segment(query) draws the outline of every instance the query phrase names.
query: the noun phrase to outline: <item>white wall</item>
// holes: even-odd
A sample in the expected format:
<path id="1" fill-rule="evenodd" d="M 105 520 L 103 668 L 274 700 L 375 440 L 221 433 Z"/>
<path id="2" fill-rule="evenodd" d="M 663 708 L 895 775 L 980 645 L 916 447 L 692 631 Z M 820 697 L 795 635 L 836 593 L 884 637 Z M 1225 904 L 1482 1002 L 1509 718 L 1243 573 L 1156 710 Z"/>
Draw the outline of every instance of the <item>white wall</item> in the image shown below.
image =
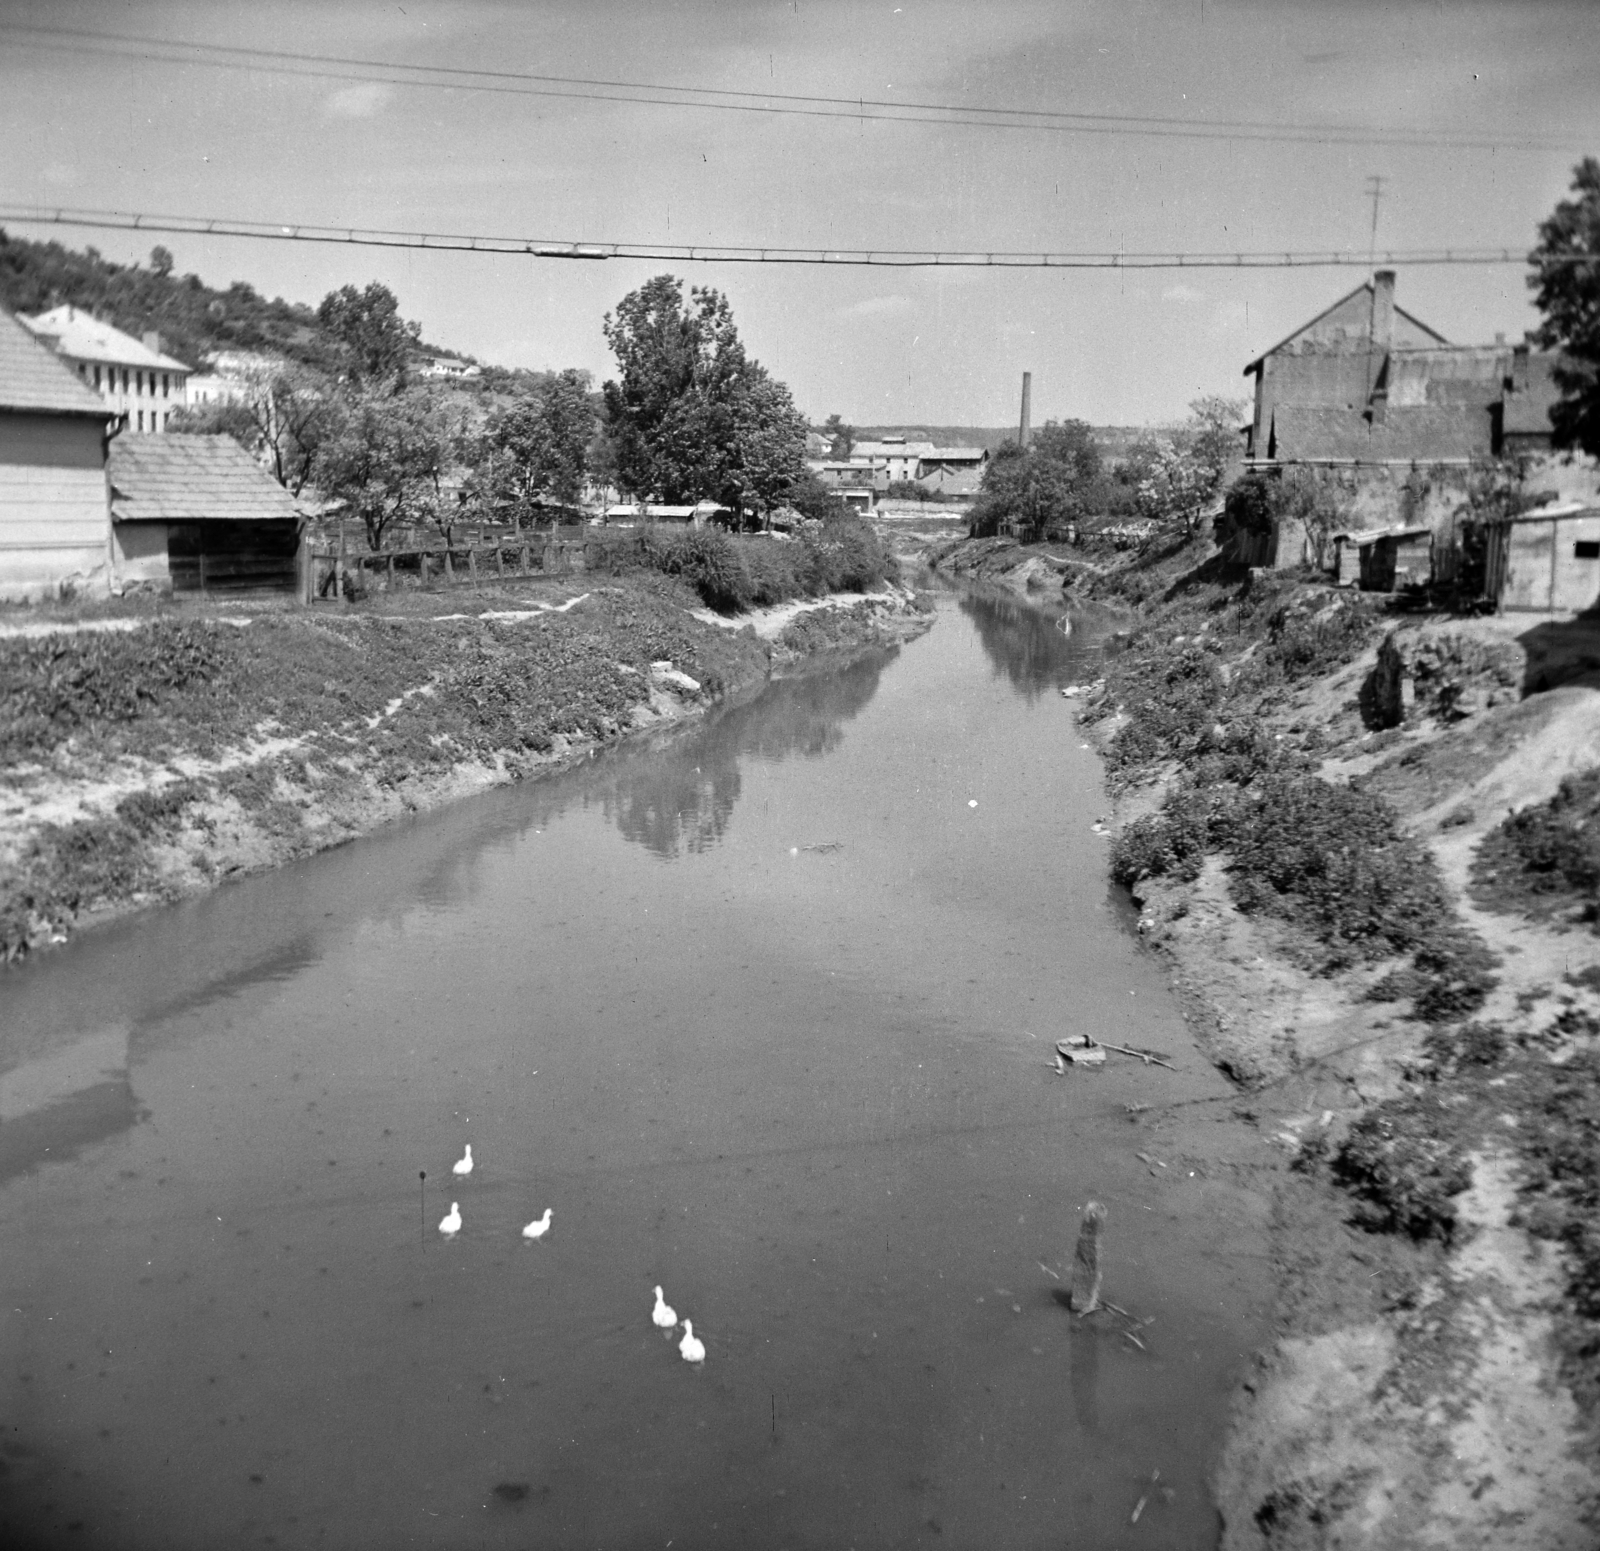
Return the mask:
<path id="1" fill-rule="evenodd" d="M 0 599 L 23 600 L 58 595 L 64 588 L 92 592 L 108 590 L 110 541 L 109 494 L 103 443 L 103 422 L 88 417 L 0 412 Z"/>

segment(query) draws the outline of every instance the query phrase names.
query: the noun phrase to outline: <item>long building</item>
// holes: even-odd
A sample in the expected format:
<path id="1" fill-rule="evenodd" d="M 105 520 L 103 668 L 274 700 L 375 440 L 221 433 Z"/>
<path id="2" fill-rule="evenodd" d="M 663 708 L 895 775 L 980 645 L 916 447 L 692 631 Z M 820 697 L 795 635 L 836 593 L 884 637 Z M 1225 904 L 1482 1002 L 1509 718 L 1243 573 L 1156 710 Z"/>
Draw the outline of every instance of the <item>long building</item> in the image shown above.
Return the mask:
<path id="1" fill-rule="evenodd" d="M 150 331 L 141 342 L 77 307 L 65 305 L 19 321 L 74 371 L 82 383 L 100 395 L 109 410 L 125 417 L 124 429 L 139 435 L 165 431 L 173 413 L 187 405 L 187 386 L 192 368 L 161 351 L 161 335 Z"/>

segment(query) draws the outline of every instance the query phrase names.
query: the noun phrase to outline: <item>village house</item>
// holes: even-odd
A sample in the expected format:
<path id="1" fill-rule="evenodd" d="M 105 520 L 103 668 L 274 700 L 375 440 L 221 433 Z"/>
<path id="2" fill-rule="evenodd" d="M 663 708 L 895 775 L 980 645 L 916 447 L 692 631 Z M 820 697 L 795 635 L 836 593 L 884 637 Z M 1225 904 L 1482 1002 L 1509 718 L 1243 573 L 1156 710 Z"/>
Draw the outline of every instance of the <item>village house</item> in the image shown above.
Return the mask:
<path id="1" fill-rule="evenodd" d="M 1437 567 L 1453 567 L 1471 479 L 1497 459 L 1520 459 L 1527 484 L 1556 497 L 1582 497 L 1600 492 L 1592 460 L 1554 453 L 1549 410 L 1561 394 L 1553 376 L 1557 357 L 1524 344 L 1457 345 L 1395 303 L 1395 272 L 1385 268 L 1246 365 L 1244 375 L 1254 377 L 1254 402 L 1246 436 L 1245 468 L 1271 476 L 1292 469 L 1312 470 L 1348 525 L 1334 540 L 1339 573 L 1372 588 L 1425 583 Z M 1288 568 L 1310 560 L 1317 545 L 1292 523 L 1273 535 L 1262 562 Z M 1431 549 L 1431 563 L 1418 558 L 1422 548 Z"/>
<path id="2" fill-rule="evenodd" d="M 23 601 L 79 590 L 105 592 L 109 581 L 110 543 L 107 474 L 107 443 L 116 433 L 116 421 L 101 398 L 8 312 L 0 308 L 0 600 Z"/>
<path id="3" fill-rule="evenodd" d="M 180 592 L 296 591 L 300 574 L 303 522 L 294 501 L 232 437 L 173 433 L 159 437 L 123 438 L 112 444 L 109 466 L 114 581 L 118 591 L 141 587 Z"/>
<path id="4" fill-rule="evenodd" d="M 81 309 L 66 305 L 19 321 L 61 358 L 85 385 L 97 392 L 111 412 L 125 417 L 125 430 L 139 434 L 164 431 L 173 413 L 187 405 L 187 385 L 192 368 L 162 352 L 160 334 L 147 331 L 142 343 Z"/>

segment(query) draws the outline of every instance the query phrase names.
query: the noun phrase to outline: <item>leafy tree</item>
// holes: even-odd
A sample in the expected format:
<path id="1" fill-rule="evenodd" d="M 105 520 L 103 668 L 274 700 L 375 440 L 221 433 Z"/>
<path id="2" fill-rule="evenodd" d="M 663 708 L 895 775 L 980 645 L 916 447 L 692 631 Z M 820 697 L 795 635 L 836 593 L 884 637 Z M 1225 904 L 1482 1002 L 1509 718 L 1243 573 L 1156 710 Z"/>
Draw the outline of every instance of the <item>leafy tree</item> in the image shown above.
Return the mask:
<path id="1" fill-rule="evenodd" d="M 170 250 L 162 245 L 156 245 L 150 252 L 150 266 L 152 271 L 156 276 L 164 279 L 171 273 L 175 262 L 174 257 Z"/>
<path id="2" fill-rule="evenodd" d="M 325 296 L 317 309 L 317 319 L 340 345 L 345 376 L 359 389 L 390 381 L 398 388 L 403 386 L 407 359 L 420 338 L 420 324 L 401 319 L 398 300 L 387 287 L 374 280 L 361 290 L 349 284 Z"/>
<path id="3" fill-rule="evenodd" d="M 321 374 L 298 363 L 264 360 L 234 369 L 243 389 L 242 399 L 226 404 L 198 406 L 175 415 L 170 430 L 230 434 L 263 462 L 280 484 L 297 496 L 310 480 L 320 446 L 337 428 L 343 413 L 330 384 Z"/>
<path id="4" fill-rule="evenodd" d="M 497 509 L 509 508 L 520 522 L 533 517 L 545 496 L 569 508 L 578 504 L 589 467 L 589 450 L 594 437 L 596 416 L 587 373 L 570 368 L 517 396 L 511 403 L 493 414 L 483 432 L 470 444 L 466 460 L 474 464 L 468 486 L 470 496 Z"/>
<path id="5" fill-rule="evenodd" d="M 1010 521 L 1025 538 L 1038 539 L 1057 529 L 1086 520 L 1105 504 L 1106 490 L 1101 468 L 1101 455 L 1089 426 L 1084 421 L 1047 422 L 1025 450 L 1009 440 L 996 451 L 987 468 L 968 524 L 975 537 L 997 533 L 1001 521 Z"/>
<path id="6" fill-rule="evenodd" d="M 380 390 L 358 393 L 350 402 L 341 424 L 318 451 L 315 463 L 315 482 L 331 497 L 346 501 L 352 513 L 362 520 L 371 549 L 379 550 L 389 530 L 400 523 L 435 521 L 448 532 L 450 516 L 442 491 L 442 480 L 451 463 L 452 447 L 459 433 L 442 401 L 423 389 L 408 389 L 392 393 Z"/>
<path id="7" fill-rule="evenodd" d="M 856 428 L 844 422 L 839 414 L 831 414 L 822 426 L 822 434 L 830 439 L 829 456 L 836 460 L 848 460 L 853 450 L 856 439 Z"/>
<path id="8" fill-rule="evenodd" d="M 1550 409 L 1555 443 L 1600 457 L 1600 161 L 1588 156 L 1575 167 L 1571 190 L 1575 197 L 1558 203 L 1552 215 L 1539 225 L 1539 244 L 1528 256 L 1534 272 L 1527 279 L 1545 319 L 1533 336 L 1540 346 L 1563 352 L 1554 375 L 1564 397 Z"/>
<path id="9" fill-rule="evenodd" d="M 1236 426 L 1245 409 L 1242 402 L 1213 395 L 1192 401 L 1190 419 L 1170 437 L 1156 439 L 1153 445 L 1136 448 L 1141 476 L 1136 488 L 1136 505 L 1142 516 L 1155 521 L 1180 521 L 1191 529 L 1220 491 L 1229 464 L 1236 454 L 1239 439 Z"/>
<path id="10" fill-rule="evenodd" d="M 604 401 L 618 484 L 632 494 L 685 504 L 708 498 L 761 516 L 783 503 L 804 472 L 805 425 L 786 388 L 746 355 L 726 300 L 716 289 L 693 287 L 686 306 L 681 283 L 673 276 L 662 274 L 626 296 L 602 327 L 620 367 L 619 379 L 605 383 Z"/>

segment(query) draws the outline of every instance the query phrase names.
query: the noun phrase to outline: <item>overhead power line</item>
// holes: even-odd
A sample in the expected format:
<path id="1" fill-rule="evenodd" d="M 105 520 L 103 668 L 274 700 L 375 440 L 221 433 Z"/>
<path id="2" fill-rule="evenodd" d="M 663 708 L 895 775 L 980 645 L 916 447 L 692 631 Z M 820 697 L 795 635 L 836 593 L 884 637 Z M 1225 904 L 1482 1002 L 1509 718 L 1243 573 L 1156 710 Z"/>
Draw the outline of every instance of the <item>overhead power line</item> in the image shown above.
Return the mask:
<path id="1" fill-rule="evenodd" d="M 6 22 L 0 32 L 23 46 L 128 59 L 429 88 L 763 114 L 1079 134 L 1152 136 L 1162 138 L 1399 146 L 1440 149 L 1570 150 L 1577 142 L 1552 135 L 1490 135 L 1398 127 L 1126 114 L 756 91 L 362 59 L 336 55 L 191 42 L 186 40 Z"/>
<path id="2" fill-rule="evenodd" d="M 1373 254 L 1339 250 L 1161 253 L 851 249 L 601 242 L 541 238 L 404 231 L 1 204 L 0 221 L 172 234 L 527 257 L 562 260 L 653 260 L 682 263 L 822 265 L 886 268 L 961 268 L 1154 270 L 1223 268 L 1264 269 L 1339 267 L 1526 264 L 1529 255 L 1524 247 L 1394 250 Z M 1594 254 L 1573 254 L 1540 262 L 1596 263 Z"/>

